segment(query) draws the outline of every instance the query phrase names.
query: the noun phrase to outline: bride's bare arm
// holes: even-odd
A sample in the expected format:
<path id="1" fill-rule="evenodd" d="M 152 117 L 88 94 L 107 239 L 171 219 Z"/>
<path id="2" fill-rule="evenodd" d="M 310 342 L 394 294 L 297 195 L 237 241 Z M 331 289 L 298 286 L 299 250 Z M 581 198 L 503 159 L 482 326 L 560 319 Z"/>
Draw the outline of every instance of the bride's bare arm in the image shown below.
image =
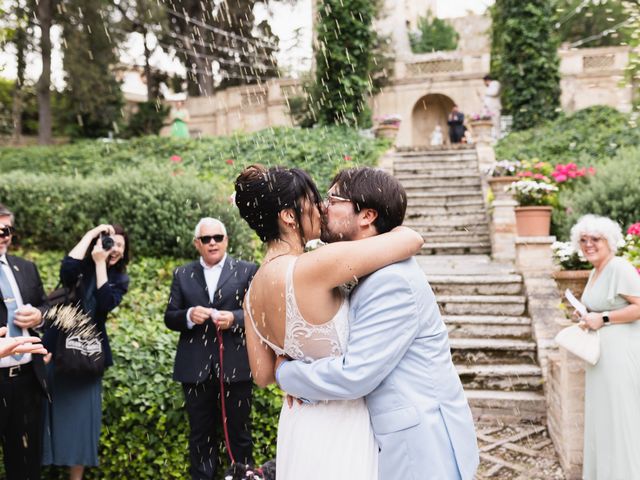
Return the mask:
<path id="1" fill-rule="evenodd" d="M 338 286 L 356 278 L 362 277 L 390 264 L 407 259 L 418 253 L 424 242 L 423 238 L 415 231 L 406 227 L 397 227 L 390 232 L 360 240 L 339 242 L 329 244 L 300 256 L 296 266 L 296 275 L 302 275 L 310 280 L 324 283 L 330 288 Z"/>
<path id="2" fill-rule="evenodd" d="M 253 322 L 249 321 L 245 323 L 245 331 L 249 361 L 252 375 L 254 381 L 259 387 L 263 388 L 275 382 L 274 372 L 275 358 L 274 352 L 266 345 L 262 342 L 255 331 Z M 249 313 L 245 307 L 245 318 L 249 319 Z"/>

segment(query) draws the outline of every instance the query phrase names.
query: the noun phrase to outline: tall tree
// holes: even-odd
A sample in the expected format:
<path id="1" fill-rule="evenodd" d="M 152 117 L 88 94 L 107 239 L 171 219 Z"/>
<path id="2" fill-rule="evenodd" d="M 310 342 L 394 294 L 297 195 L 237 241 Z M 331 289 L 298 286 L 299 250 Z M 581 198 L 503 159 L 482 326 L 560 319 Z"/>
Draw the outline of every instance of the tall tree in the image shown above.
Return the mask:
<path id="1" fill-rule="evenodd" d="M 258 83 L 265 79 L 278 76 L 277 64 L 273 55 L 277 47 L 277 38 L 265 22 L 256 26 L 253 9 L 258 0 L 169 0 L 168 12 L 170 21 L 171 31 L 167 33 L 168 39 L 185 65 L 188 73 L 188 90 L 191 95 L 212 95 L 215 87 L 225 88 L 229 86 Z"/>
<path id="2" fill-rule="evenodd" d="M 27 52 L 31 36 L 30 31 L 31 27 L 29 13 L 26 4 L 19 0 L 17 0 L 14 9 L 16 21 L 16 28 L 12 39 L 16 49 L 16 79 L 14 89 L 12 111 L 13 139 L 14 143 L 20 143 L 22 134 L 23 91 L 25 79 L 26 61 Z"/>
<path id="3" fill-rule="evenodd" d="M 555 0 L 555 7 L 558 19 L 557 23 L 560 42 L 574 44 L 579 48 L 597 47 L 619 45 L 627 43 L 631 40 L 631 31 L 623 26 L 628 18 L 622 2 L 618 1 L 605 2 L 589 0 Z"/>
<path id="4" fill-rule="evenodd" d="M 374 69 L 374 49 L 376 45 L 376 36 L 371 25 L 379 8 L 377 2 L 369 0 L 323 0 L 319 6 L 317 27 L 316 74 L 316 82 L 313 103 L 316 116 L 320 123 L 327 124 L 336 123 L 357 126 L 367 126 L 370 122 L 370 113 L 367 103 L 367 99 L 373 89 L 371 74 Z"/>
<path id="5" fill-rule="evenodd" d="M 37 84 L 38 109 L 39 113 L 38 132 L 38 138 L 39 144 L 47 145 L 52 143 L 52 122 L 51 99 L 51 52 L 52 48 L 50 35 L 51 29 L 54 19 L 55 10 L 58 0 L 38 0 L 35 11 L 40 29 L 40 48 L 42 63 L 42 72 Z"/>
<path id="6" fill-rule="evenodd" d="M 551 0 L 533 0 L 525 2 L 518 0 L 497 0 L 491 9 L 492 25 L 491 72 L 502 83 L 502 100 L 504 111 L 513 116 L 513 130 L 520 130 L 530 128 L 546 120 L 555 118 L 560 108 L 560 86 L 559 59 L 557 54 L 558 40 L 553 30 L 555 18 Z"/>
<path id="7" fill-rule="evenodd" d="M 70 115 L 76 119 L 77 129 L 68 133 L 85 137 L 105 136 L 117 130 L 122 117 L 122 107 L 124 103 L 120 84 L 115 77 L 115 67 L 118 59 L 116 47 L 121 39 L 121 34 L 113 29 L 108 29 L 109 22 L 113 17 L 112 5 L 106 0 L 66 0 L 64 4 L 64 13 L 61 20 L 63 27 L 63 47 L 65 78 L 67 86 L 66 96 Z"/>

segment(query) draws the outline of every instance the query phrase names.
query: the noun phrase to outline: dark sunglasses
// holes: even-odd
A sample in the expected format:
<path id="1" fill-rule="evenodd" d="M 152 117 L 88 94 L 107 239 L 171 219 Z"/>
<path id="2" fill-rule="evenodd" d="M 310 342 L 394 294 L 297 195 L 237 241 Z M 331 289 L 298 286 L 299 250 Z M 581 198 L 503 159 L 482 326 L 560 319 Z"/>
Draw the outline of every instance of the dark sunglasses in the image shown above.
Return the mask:
<path id="1" fill-rule="evenodd" d="M 198 238 L 202 244 L 209 244 L 213 238 L 216 243 L 220 243 L 224 240 L 225 236 L 226 235 L 221 234 L 217 234 L 213 235 L 204 235 L 196 238 Z"/>
<path id="2" fill-rule="evenodd" d="M 14 232 L 15 234 L 15 228 L 11 226 L 6 226 L 2 228 L 0 228 L 0 238 L 5 238 L 11 236 Z"/>

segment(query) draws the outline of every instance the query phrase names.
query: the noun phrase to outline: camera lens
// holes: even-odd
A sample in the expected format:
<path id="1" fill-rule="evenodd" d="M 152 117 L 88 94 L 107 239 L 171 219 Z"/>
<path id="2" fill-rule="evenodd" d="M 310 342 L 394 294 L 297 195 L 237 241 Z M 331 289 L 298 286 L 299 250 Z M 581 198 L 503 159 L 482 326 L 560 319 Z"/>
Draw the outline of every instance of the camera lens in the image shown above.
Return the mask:
<path id="1" fill-rule="evenodd" d="M 103 234 L 101 238 L 103 250 L 110 250 L 114 245 L 114 241 L 112 237 L 108 235 L 104 234 Z"/>

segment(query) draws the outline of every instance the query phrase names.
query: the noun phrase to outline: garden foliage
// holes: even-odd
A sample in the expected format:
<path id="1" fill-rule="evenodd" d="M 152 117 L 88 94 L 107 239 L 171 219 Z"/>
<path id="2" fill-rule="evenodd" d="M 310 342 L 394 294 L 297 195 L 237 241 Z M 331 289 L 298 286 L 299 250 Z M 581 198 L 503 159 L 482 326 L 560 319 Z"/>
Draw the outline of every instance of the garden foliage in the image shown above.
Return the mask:
<path id="1" fill-rule="evenodd" d="M 428 53 L 436 51 L 448 51 L 455 50 L 457 47 L 459 36 L 454 27 L 442 19 L 433 16 L 430 10 L 425 17 L 419 17 L 418 21 L 417 30 L 409 33 L 409 39 L 411 47 L 413 53 Z"/>

